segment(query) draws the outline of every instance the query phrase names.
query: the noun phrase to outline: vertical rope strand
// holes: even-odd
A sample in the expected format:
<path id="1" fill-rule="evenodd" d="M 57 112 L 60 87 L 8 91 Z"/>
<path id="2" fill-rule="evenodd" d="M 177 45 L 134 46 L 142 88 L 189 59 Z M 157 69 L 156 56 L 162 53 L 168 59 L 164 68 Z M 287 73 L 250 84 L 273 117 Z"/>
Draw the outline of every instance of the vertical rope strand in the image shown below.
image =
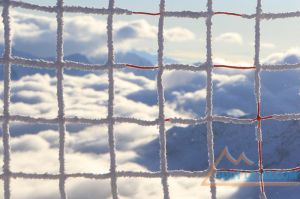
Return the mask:
<path id="1" fill-rule="evenodd" d="M 261 99 L 261 79 L 260 75 L 261 71 L 260 58 L 260 24 L 262 9 L 261 0 L 257 0 L 256 14 L 255 33 L 255 49 L 254 66 L 256 67 L 255 74 L 255 92 L 257 107 L 257 118 L 258 118 L 256 131 L 256 135 L 258 147 L 258 157 L 259 161 L 258 163 L 260 174 L 260 188 L 261 192 L 260 197 L 261 199 L 265 199 L 267 198 L 265 193 L 264 186 L 263 175 L 263 171 L 262 150 L 262 138 L 263 140 L 261 125 L 261 113 L 260 109 Z"/>
<path id="2" fill-rule="evenodd" d="M 214 156 L 214 151 L 213 124 L 212 120 L 213 110 L 213 103 L 212 99 L 213 95 L 212 71 L 213 70 L 212 51 L 212 18 L 213 14 L 212 3 L 213 5 L 212 0 L 208 0 L 207 3 L 207 8 L 208 16 L 206 20 L 207 32 L 207 42 L 206 46 L 207 52 L 206 58 L 208 67 L 207 68 L 207 85 L 206 106 L 206 117 L 208 118 L 207 127 L 207 140 L 209 165 L 209 169 L 213 171 L 211 176 L 210 177 L 210 185 L 211 197 L 212 199 L 216 199 L 215 173 Z"/>
<path id="3" fill-rule="evenodd" d="M 65 199 L 67 198 L 65 190 L 65 182 L 66 178 L 65 177 L 65 133 L 66 129 L 65 124 L 64 101 L 63 91 L 64 89 L 63 83 L 64 79 L 63 75 L 64 71 L 63 66 L 63 15 L 63 0 L 57 0 L 57 17 L 56 15 L 57 21 L 57 44 L 56 48 L 57 58 L 56 63 L 57 61 L 57 98 L 58 104 L 59 136 L 59 171 L 60 175 L 59 182 L 59 187 L 60 195 L 61 199 Z"/>
<path id="4" fill-rule="evenodd" d="M 108 59 L 107 63 L 109 67 L 108 75 L 109 87 L 108 91 L 109 96 L 108 103 L 108 122 L 109 120 L 108 128 L 108 132 L 110 152 L 110 164 L 111 184 L 111 190 L 113 199 L 118 199 L 117 181 L 116 170 L 116 157 L 115 148 L 114 127 L 114 122 L 113 118 L 114 110 L 114 67 L 113 69 L 114 61 L 114 56 L 113 35 L 113 24 L 114 6 L 115 2 L 114 0 L 110 0 L 109 3 L 109 11 L 110 11 L 107 19 L 107 23 L 108 49 Z"/>
<path id="5" fill-rule="evenodd" d="M 157 88 L 158 96 L 159 118 L 159 129 L 160 151 L 160 160 L 161 178 L 161 182 L 163 187 L 164 199 L 170 199 L 169 192 L 167 173 L 168 168 L 167 163 L 167 157 L 166 138 L 165 125 L 164 104 L 164 90 L 162 82 L 162 77 L 164 69 L 164 63 L 163 59 L 164 49 L 164 20 L 165 4 L 165 0 L 161 0 L 160 3 L 160 12 L 161 14 L 159 18 L 158 31 L 158 62 L 159 70 L 157 76 Z"/>
<path id="6" fill-rule="evenodd" d="M 10 104 L 10 93 L 11 71 L 11 65 L 10 61 L 12 48 L 11 37 L 10 14 L 9 10 L 10 6 L 10 0 L 3 0 L 3 11 L 2 13 L 4 29 L 4 46 L 5 44 L 4 53 L 4 62 L 5 62 L 3 70 L 4 78 L 4 93 L 3 114 L 4 118 L 3 119 L 3 148 L 4 152 L 3 163 L 3 170 L 4 178 L 3 176 L 4 184 L 4 199 L 10 199 L 11 194 L 10 191 L 10 130 L 9 126 L 10 108 L 9 110 Z"/>

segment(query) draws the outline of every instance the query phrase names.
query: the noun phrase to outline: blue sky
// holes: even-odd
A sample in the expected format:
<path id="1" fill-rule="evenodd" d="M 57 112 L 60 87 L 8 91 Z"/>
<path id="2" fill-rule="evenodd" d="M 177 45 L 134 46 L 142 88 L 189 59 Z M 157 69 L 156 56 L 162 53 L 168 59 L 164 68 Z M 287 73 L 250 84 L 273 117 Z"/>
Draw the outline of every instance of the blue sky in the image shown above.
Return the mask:
<path id="1" fill-rule="evenodd" d="M 215 60 L 222 62 L 247 64 L 251 65 L 253 61 L 254 47 L 253 48 L 254 38 L 254 20 L 250 20 L 229 16 L 215 16 L 213 19 L 213 52 Z M 165 27 L 170 29 L 177 27 L 187 30 L 193 33 L 193 38 L 187 39 L 181 42 L 177 42 L 173 40 L 166 41 L 165 48 L 165 55 L 185 63 L 191 63 L 205 60 L 205 34 L 206 28 L 204 19 L 188 19 L 166 18 L 165 23 Z M 271 21 L 263 20 L 261 28 L 261 41 L 262 45 L 261 50 L 262 59 L 265 59 L 273 54 L 296 50 L 300 47 L 298 36 L 300 32 L 300 27 L 294 24 L 299 24 L 300 18 L 284 19 L 280 19 Z M 255 13 L 256 1 L 252 0 L 214 0 L 214 11 L 225 11 L 251 14 Z M 116 0 L 116 7 L 125 8 L 130 10 L 139 11 L 158 12 L 159 0 Z M 194 11 L 205 11 L 206 7 L 206 0 L 166 0 L 166 10 L 173 11 L 191 10 Z M 263 0 L 263 12 L 287 12 L 300 10 L 300 1 L 296 0 L 290 0 L 286 1 L 280 0 Z M 158 17 L 140 16 L 115 16 L 115 22 L 131 22 L 142 19 L 154 27 L 158 24 Z M 108 7 L 108 0 L 90 0 L 86 1 L 76 0 L 65 0 L 65 5 L 74 5 L 96 7 Z M 152 40 L 140 40 L 139 45 L 136 49 L 133 44 L 128 50 L 142 50 L 154 54 L 156 53 L 157 45 L 156 39 L 152 38 Z M 30 0 L 25 1 L 43 5 L 55 5 L 55 0 L 48 1 Z M 103 16 L 93 16 L 105 22 L 106 18 Z M 46 15 L 43 13 L 32 13 L 37 15 Z M 27 9 L 20 12 L 28 13 Z"/>

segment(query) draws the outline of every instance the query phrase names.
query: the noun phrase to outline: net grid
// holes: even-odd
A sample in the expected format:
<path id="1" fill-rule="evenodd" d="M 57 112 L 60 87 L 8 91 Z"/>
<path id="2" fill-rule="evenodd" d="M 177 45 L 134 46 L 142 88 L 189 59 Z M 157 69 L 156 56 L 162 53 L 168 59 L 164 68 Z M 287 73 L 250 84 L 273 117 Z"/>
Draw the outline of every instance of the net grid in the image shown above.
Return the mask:
<path id="1" fill-rule="evenodd" d="M 112 198 L 118 199 L 117 177 L 161 178 L 161 182 L 165 199 L 170 199 L 168 183 L 168 177 L 204 177 L 213 170 L 209 178 L 210 182 L 211 198 L 216 199 L 215 173 L 219 171 L 253 173 L 260 173 L 260 198 L 266 198 L 263 176 L 264 172 L 284 172 L 299 171 L 300 167 L 285 169 L 264 169 L 263 164 L 262 152 L 263 134 L 261 128 L 261 122 L 268 119 L 277 121 L 300 120 L 300 114 L 276 114 L 269 116 L 261 116 L 260 108 L 261 98 L 261 71 L 273 71 L 295 69 L 300 68 L 300 64 L 274 65 L 261 65 L 260 60 L 260 21 L 264 19 L 269 20 L 281 18 L 300 17 L 300 11 L 284 13 L 262 13 L 261 0 L 257 0 L 256 13 L 251 15 L 228 12 L 214 12 L 212 6 L 212 0 L 207 0 L 207 12 L 194 12 L 190 11 L 172 12 L 165 11 L 165 0 L 160 0 L 159 13 L 137 12 L 115 7 L 115 0 L 109 0 L 108 9 L 73 6 L 64 6 L 63 0 L 57 0 L 56 6 L 41 6 L 20 1 L 2 0 L 0 4 L 3 8 L 2 15 L 4 30 L 4 53 L 0 61 L 3 66 L 4 80 L 3 114 L 0 118 L 3 125 L 3 172 L 0 177 L 4 182 L 4 199 L 11 199 L 10 178 L 40 179 L 59 180 L 59 190 L 61 199 L 66 199 L 65 182 L 67 178 L 76 178 L 81 177 L 93 179 L 110 179 Z M 10 138 L 9 125 L 12 121 L 36 123 L 58 124 L 59 130 L 59 174 L 46 174 L 15 172 L 10 171 Z M 37 118 L 29 116 L 11 115 L 9 109 L 10 103 L 11 65 L 19 65 L 27 67 L 44 68 L 56 70 L 58 117 L 53 119 Z M 56 61 L 34 60 L 12 56 L 12 48 L 10 18 L 10 7 L 15 7 L 46 12 L 56 13 L 57 27 Z M 128 63 L 114 63 L 113 31 L 113 15 L 150 15 L 159 17 L 158 32 L 158 66 L 139 66 Z M 108 124 L 108 136 L 110 159 L 110 172 L 105 174 L 83 173 L 66 174 L 65 169 L 65 162 L 64 155 L 66 123 L 95 124 Z M 69 61 L 64 61 L 63 48 L 63 16 L 64 12 L 107 15 L 107 36 L 108 60 L 106 64 L 87 64 Z M 144 70 L 158 70 L 157 77 L 158 106 L 159 110 L 158 119 L 152 121 L 125 117 L 114 117 L 114 70 L 129 67 Z M 108 113 L 107 118 L 99 119 L 75 118 L 65 118 L 64 107 L 63 84 L 64 68 L 69 68 L 88 71 L 107 70 L 109 83 L 108 96 Z M 254 65 L 249 67 L 244 66 L 214 65 L 212 59 L 212 19 L 213 15 L 227 15 L 249 19 L 255 19 L 255 48 Z M 212 73 L 214 68 L 223 68 L 249 70 L 255 70 L 255 92 L 257 107 L 257 117 L 253 119 L 243 119 L 214 115 L 212 102 L 213 92 Z M 160 154 L 160 171 L 156 172 L 117 171 L 115 148 L 114 123 L 132 123 L 144 126 L 159 126 Z M 164 90 L 162 82 L 162 77 L 164 70 L 207 71 L 207 80 L 206 113 L 205 117 L 192 119 L 176 118 L 166 118 L 164 112 Z M 164 17 L 205 18 L 207 30 L 206 47 L 206 62 L 199 66 L 179 64 L 165 65 L 163 61 L 164 47 Z M 215 168 L 213 133 L 213 122 L 240 124 L 256 124 L 256 134 L 258 149 L 258 170 L 222 169 Z M 166 139 L 165 122 L 176 124 L 207 124 L 207 140 L 209 168 L 206 170 L 193 172 L 181 170 L 168 170 L 167 164 Z"/>

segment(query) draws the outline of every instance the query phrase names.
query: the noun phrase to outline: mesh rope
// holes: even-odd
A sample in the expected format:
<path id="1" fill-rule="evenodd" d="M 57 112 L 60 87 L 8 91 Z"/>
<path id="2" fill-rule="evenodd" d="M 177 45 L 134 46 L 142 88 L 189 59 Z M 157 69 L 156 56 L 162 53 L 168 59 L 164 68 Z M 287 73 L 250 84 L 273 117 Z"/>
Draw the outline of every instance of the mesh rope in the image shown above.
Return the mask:
<path id="1" fill-rule="evenodd" d="M 262 13 L 261 0 L 257 0 L 256 13 L 251 15 L 226 12 L 214 12 L 212 6 L 213 0 L 207 0 L 207 12 L 195 12 L 189 11 L 173 12 L 165 11 L 165 0 L 160 0 L 159 13 L 137 12 L 115 7 L 115 0 L 109 0 L 109 8 L 93 8 L 74 6 L 65 6 L 63 0 L 57 0 L 56 6 L 44 6 L 12 0 L 2 0 L 0 4 L 3 8 L 2 15 L 4 30 L 4 53 L 0 61 L 3 66 L 4 81 L 3 114 L 0 118 L 3 124 L 3 172 L 0 176 L 4 183 L 4 199 L 11 199 L 10 182 L 12 178 L 35 179 L 50 179 L 59 180 L 60 198 L 66 199 L 65 183 L 68 178 L 111 179 L 112 199 L 118 199 L 117 178 L 133 177 L 148 178 L 160 178 L 165 199 L 170 199 L 168 177 L 184 177 L 193 178 L 206 177 L 211 171 L 210 180 L 211 199 L 217 199 L 217 192 L 215 184 L 215 174 L 219 169 L 215 168 L 213 133 L 213 122 L 217 122 L 237 124 L 257 124 L 256 133 L 258 146 L 259 170 L 246 170 L 228 169 L 227 171 L 254 173 L 260 173 L 260 198 L 267 198 L 264 187 L 263 172 L 280 172 L 299 171 L 300 167 L 285 169 L 264 169 L 262 155 L 262 138 L 261 121 L 267 119 L 280 121 L 295 120 L 300 120 L 300 114 L 283 114 L 264 117 L 260 116 L 261 90 L 261 71 L 272 71 L 296 69 L 300 69 L 300 64 L 278 65 L 260 65 L 260 20 L 272 20 L 283 18 L 300 17 L 300 11 L 284 13 Z M 14 121 L 31 123 L 58 124 L 59 128 L 59 174 L 13 172 L 10 168 L 10 132 L 9 123 Z M 58 117 L 51 119 L 39 118 L 28 116 L 10 115 L 10 101 L 11 65 L 20 65 L 28 67 L 54 69 L 57 73 L 57 91 Z M 57 36 L 56 61 L 34 60 L 11 56 L 12 46 L 10 7 L 15 7 L 52 13 L 56 13 L 57 23 Z M 149 67 L 137 66 L 127 63 L 114 63 L 113 29 L 113 15 L 150 15 L 159 17 L 158 32 L 158 66 Z M 159 114 L 157 119 L 152 121 L 134 118 L 120 117 L 114 117 L 114 70 L 120 69 L 130 67 L 138 69 L 148 69 L 157 70 L 157 85 Z M 104 174 L 82 173 L 66 174 L 65 169 L 65 139 L 66 123 L 91 124 L 108 125 L 108 137 L 110 157 L 110 172 Z M 69 61 L 64 61 L 63 42 L 63 21 L 65 12 L 103 15 L 107 15 L 107 36 L 108 60 L 106 64 L 87 64 Z M 91 119 L 74 117 L 66 119 L 64 111 L 63 81 L 64 68 L 70 68 L 79 70 L 96 71 L 103 70 L 108 71 L 109 94 L 107 118 Z M 254 66 L 249 67 L 214 65 L 212 59 L 212 19 L 213 15 L 228 15 L 255 20 L 255 49 Z M 255 93 L 257 105 L 257 118 L 244 119 L 213 115 L 213 88 L 212 75 L 214 67 L 221 67 L 235 69 L 255 70 Z M 159 126 L 160 154 L 160 171 L 156 172 L 117 171 L 114 130 L 114 123 L 131 123 L 143 126 Z M 164 111 L 164 91 L 162 77 L 164 70 L 207 71 L 207 80 L 206 113 L 205 117 L 192 119 L 176 118 L 166 118 Z M 200 66 L 179 64 L 165 65 L 163 61 L 164 47 L 164 17 L 197 18 L 206 18 L 207 35 L 206 50 L 206 62 Z M 176 124 L 207 124 L 207 140 L 209 169 L 202 171 L 198 171 L 168 170 L 165 122 Z"/>

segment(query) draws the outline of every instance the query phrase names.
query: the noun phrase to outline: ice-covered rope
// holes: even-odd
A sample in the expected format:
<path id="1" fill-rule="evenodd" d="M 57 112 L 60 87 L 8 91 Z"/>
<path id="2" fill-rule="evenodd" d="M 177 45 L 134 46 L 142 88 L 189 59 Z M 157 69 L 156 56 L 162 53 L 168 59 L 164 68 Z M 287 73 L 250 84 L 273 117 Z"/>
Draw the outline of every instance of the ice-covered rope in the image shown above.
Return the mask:
<path id="1" fill-rule="evenodd" d="M 164 90 L 162 80 L 162 78 L 164 70 L 164 63 L 163 59 L 164 53 L 164 14 L 160 14 L 158 26 L 158 65 L 157 84 L 158 102 L 159 114 L 158 118 L 159 126 L 159 130 L 160 152 L 160 164 L 161 178 L 161 182 L 163 187 L 164 199 L 169 199 L 170 197 L 169 193 L 168 180 L 167 172 L 168 172 L 167 152 L 166 141 L 165 116 L 165 112 L 164 108 L 165 108 Z M 165 9 L 165 0 L 160 0 L 159 9 L 160 13 L 164 13 Z"/>
<path id="2" fill-rule="evenodd" d="M 41 173 L 41 174 L 34 173 L 12 172 L 11 173 L 11 177 L 16 179 L 20 178 L 21 179 L 39 179 L 56 180 L 60 178 L 60 175 L 58 174 Z M 161 173 L 160 171 L 156 172 L 146 172 L 124 171 L 117 171 L 116 174 L 117 177 L 128 178 L 154 178 L 158 179 L 161 178 Z M 190 172 L 190 171 L 179 170 L 175 170 L 173 171 L 169 171 L 167 172 L 167 176 L 172 177 L 179 177 L 194 178 L 205 177 L 209 174 L 209 170 L 199 171 Z M 108 173 L 101 174 L 89 173 L 74 173 L 72 174 L 65 174 L 66 179 L 67 178 L 77 178 L 98 179 L 110 179 L 112 174 Z M 0 175 L 0 179 L 4 178 L 4 174 Z"/>
<path id="3" fill-rule="evenodd" d="M 3 10 L 2 14 L 4 29 L 4 53 L 3 57 L 4 61 L 3 73 L 4 79 L 4 92 L 3 101 L 4 99 L 3 108 L 3 124 L 2 128 L 3 132 L 3 165 L 4 195 L 4 199 L 11 199 L 10 184 L 10 130 L 9 126 L 10 108 L 10 96 L 11 68 L 11 64 L 9 61 L 11 56 L 12 48 L 11 34 L 10 15 L 10 0 L 3 0 Z"/>
<path id="4" fill-rule="evenodd" d="M 56 124 L 60 121 L 56 118 L 50 119 L 34 117 L 17 115 L 10 115 L 9 120 L 15 122 L 33 123 L 48 124 Z M 257 121 L 257 118 L 245 118 L 243 119 L 224 116 L 220 116 L 214 115 L 211 119 L 213 122 L 217 122 L 235 124 L 252 124 Z M 114 123 L 124 123 L 135 124 L 143 126 L 155 126 L 159 124 L 158 120 L 146 120 L 134 118 L 126 117 L 113 117 Z M 75 117 L 64 118 L 66 123 L 82 124 L 103 125 L 108 124 L 108 118 L 91 119 Z M 164 120 L 173 124 L 182 124 L 193 125 L 202 124 L 206 123 L 209 119 L 207 118 L 204 117 L 195 119 L 177 118 L 168 118 Z M 262 117 L 261 120 L 270 119 L 268 120 L 283 121 L 289 121 L 300 120 L 300 114 L 275 114 L 267 117 Z M 0 116 L 0 121 L 4 121 L 4 116 Z"/>
<path id="5" fill-rule="evenodd" d="M 40 59 L 36 60 L 29 59 L 18 57 L 11 57 L 9 60 L 11 64 L 16 65 L 20 65 L 25 67 L 36 68 L 43 68 L 56 70 L 56 62 L 49 61 Z M 110 67 L 106 64 L 90 64 L 82 63 L 71 61 L 65 61 L 61 63 L 64 68 L 81 70 L 90 71 L 95 71 L 108 70 Z M 164 66 L 164 70 L 178 70 L 195 72 L 202 71 L 206 71 L 207 65 L 206 63 L 199 66 L 183 64 L 169 64 Z M 289 64 L 267 65 L 261 65 L 261 71 L 279 71 L 296 69 L 300 69 L 300 63 L 298 64 Z M 158 66 L 142 66 L 125 63 L 115 63 L 113 65 L 115 69 L 121 69 L 129 67 L 139 69 L 158 69 Z M 215 64 L 214 67 L 217 68 L 245 69 L 255 69 L 255 66 L 239 66 L 223 65 L 219 65 Z M 5 59 L 0 57 L 0 64 L 5 64 Z"/>
<path id="6" fill-rule="evenodd" d="M 106 15 L 110 13 L 109 9 L 103 8 L 86 7 L 74 6 L 64 6 L 64 12 L 75 13 L 93 14 Z M 11 0 L 10 3 L 12 7 L 17 7 L 25 9 L 34 10 L 52 13 L 56 12 L 57 7 L 53 6 L 46 6 L 38 5 L 20 1 L 15 1 Z M 194 18 L 206 18 L 208 13 L 206 12 L 181 11 L 178 12 L 172 11 L 165 11 L 164 14 L 165 17 L 171 17 Z M 300 11 L 294 11 L 296 12 L 274 13 L 261 13 L 261 19 L 273 20 L 283 18 L 300 17 Z M 131 15 L 140 14 L 156 16 L 160 15 L 160 13 L 141 12 L 137 11 L 132 11 L 125 9 L 118 8 L 114 8 L 114 14 L 119 15 Z M 228 12 L 223 12 L 214 12 L 214 15 L 229 15 L 236 16 L 248 19 L 254 19 L 256 16 L 256 14 L 244 14 Z M 4 4 L 4 2 L 0 2 L 0 6 Z"/>
<path id="7" fill-rule="evenodd" d="M 246 70 L 251 69 L 255 69 L 255 66 L 249 66 L 251 67 L 245 66 L 239 66 L 225 65 L 213 65 L 213 67 L 218 68 L 224 68 L 235 69 Z"/>
<path id="8" fill-rule="evenodd" d="M 63 96 L 64 91 L 63 80 L 64 82 L 63 72 L 64 74 L 64 69 L 62 64 L 64 55 L 63 54 L 63 4 L 63 0 L 57 0 L 57 13 L 56 17 L 57 21 L 57 37 L 56 54 L 57 82 L 57 93 L 58 111 L 58 115 L 59 143 L 59 171 L 60 175 L 59 180 L 59 187 L 60 195 L 61 199 L 65 199 L 67 198 L 65 188 L 65 133 L 66 129 L 65 124 L 64 99 L 64 94 Z"/>
<path id="9" fill-rule="evenodd" d="M 207 78 L 206 111 L 206 117 L 208 118 L 207 125 L 207 136 L 208 158 L 209 168 L 212 172 L 213 173 L 209 176 L 210 184 L 211 199 L 216 199 L 215 173 L 215 165 L 214 152 L 213 123 L 212 119 L 213 113 L 213 90 L 212 73 L 213 69 L 212 52 L 212 17 L 214 13 L 213 14 L 212 4 L 213 6 L 212 0 L 208 0 L 207 3 L 207 9 L 208 15 L 206 21 L 207 32 L 206 45 L 207 52 L 206 53 L 206 62 L 208 66 L 207 69 Z"/>
<path id="10" fill-rule="evenodd" d="M 255 72 L 255 92 L 257 107 L 257 121 L 256 136 L 258 147 L 258 160 L 259 160 L 258 164 L 259 168 L 260 190 L 260 197 L 261 199 L 265 199 L 267 198 L 265 192 L 263 175 L 263 171 L 262 148 L 262 138 L 261 117 L 261 113 L 260 109 L 261 99 L 261 79 L 260 75 L 261 71 L 260 58 L 260 25 L 262 9 L 261 0 L 257 0 L 256 14 L 255 23 L 255 49 L 254 66 L 256 67 Z"/>
<path id="11" fill-rule="evenodd" d="M 257 119 L 255 118 L 243 119 L 224 116 L 213 116 L 209 119 L 204 117 L 195 119 L 177 118 L 168 118 L 164 120 L 173 124 L 183 124 L 192 125 L 203 124 L 210 120 L 214 122 L 228 123 L 235 124 L 253 124 Z M 29 123 L 52 124 L 56 124 L 60 121 L 56 118 L 52 119 L 41 118 L 37 118 L 28 116 L 15 115 L 11 115 L 9 118 L 10 121 L 19 122 Z M 112 120 L 116 123 L 126 123 L 135 124 L 143 126 L 155 126 L 159 124 L 158 120 L 146 120 L 134 118 L 124 117 L 113 117 Z M 69 118 L 65 118 L 65 123 L 83 124 L 104 125 L 108 123 L 108 118 L 98 119 L 92 119 L 73 117 Z M 282 115 L 274 115 L 261 118 L 264 119 L 272 119 L 278 121 L 283 121 L 300 120 L 300 114 L 284 114 Z M 4 116 L 0 116 L 0 121 L 4 120 Z"/>
<path id="12" fill-rule="evenodd" d="M 110 12 L 107 18 L 107 32 L 108 40 L 107 38 L 108 58 L 107 64 L 108 66 L 108 84 L 109 82 L 108 89 L 108 117 L 107 115 L 108 123 L 108 140 L 109 144 L 110 160 L 111 190 L 113 199 L 118 199 L 117 179 L 116 172 L 116 156 L 115 147 L 114 126 L 114 122 L 113 118 L 114 112 L 114 56 L 113 35 L 113 23 L 114 7 L 115 1 L 113 0 L 109 0 L 109 4 L 108 8 Z"/>
<path id="13" fill-rule="evenodd" d="M 19 179 L 39 179 L 56 180 L 60 178 L 60 174 L 38 173 L 34 173 L 14 172 L 10 173 L 11 178 Z M 115 175 L 119 178 L 157 178 L 161 178 L 161 171 L 155 172 L 146 172 L 124 171 L 117 171 Z M 172 177 L 181 177 L 192 178 L 207 177 L 208 174 L 210 174 L 210 170 L 196 171 L 190 172 L 192 171 L 177 170 L 167 171 L 167 176 Z M 74 173 L 70 174 L 65 174 L 65 178 L 77 178 L 98 179 L 110 179 L 111 177 L 110 173 L 97 174 L 93 173 Z M 232 172 L 251 173 L 255 173 L 259 174 L 260 170 L 250 170 L 234 169 L 230 169 L 223 168 L 219 169 L 216 169 L 216 171 L 225 172 Z M 289 172 L 300 171 L 300 167 L 293 167 L 295 168 L 281 169 L 264 169 L 264 172 Z M 4 179 L 4 174 L 0 175 L 0 179 Z"/>

